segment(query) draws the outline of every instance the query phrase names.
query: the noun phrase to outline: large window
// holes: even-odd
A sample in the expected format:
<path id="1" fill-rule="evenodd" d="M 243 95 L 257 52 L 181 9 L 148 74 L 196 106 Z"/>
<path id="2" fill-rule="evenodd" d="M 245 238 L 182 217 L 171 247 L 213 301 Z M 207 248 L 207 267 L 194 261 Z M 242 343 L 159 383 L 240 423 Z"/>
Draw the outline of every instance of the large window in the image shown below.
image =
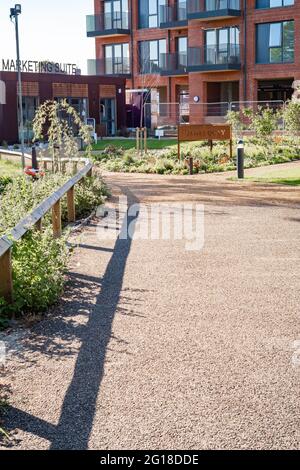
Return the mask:
<path id="1" fill-rule="evenodd" d="M 209 30 L 205 31 L 205 63 L 212 64 L 234 63 L 238 63 L 240 59 L 239 57 L 240 53 L 239 48 L 239 27 L 230 27 L 228 28 L 224 28 Z"/>
<path id="2" fill-rule="evenodd" d="M 129 26 L 128 21 L 128 0 L 106 0 L 104 3 L 104 13 L 105 29 L 116 29 L 120 28 L 128 29 Z"/>
<path id="3" fill-rule="evenodd" d="M 160 13 L 160 7 L 166 5 L 166 0 L 139 0 L 138 4 L 139 12 L 139 28 L 155 28 L 159 27 L 160 23 L 159 19 Z"/>
<path id="4" fill-rule="evenodd" d="M 272 23 L 264 23 L 256 26 L 256 63 L 289 63 L 294 62 L 294 20 L 289 21 Z"/>
<path id="5" fill-rule="evenodd" d="M 105 47 L 105 74 L 130 74 L 129 57 L 129 43 L 124 43 L 122 44 L 116 44 L 103 46 Z"/>
<path id="6" fill-rule="evenodd" d="M 156 73 L 160 73 L 160 54 L 166 54 L 166 39 L 161 40 L 145 41 L 139 43 L 140 67 L 140 73 L 143 74 Z"/>
<path id="7" fill-rule="evenodd" d="M 256 8 L 269 8 L 284 7 L 294 5 L 294 0 L 256 0 Z"/>

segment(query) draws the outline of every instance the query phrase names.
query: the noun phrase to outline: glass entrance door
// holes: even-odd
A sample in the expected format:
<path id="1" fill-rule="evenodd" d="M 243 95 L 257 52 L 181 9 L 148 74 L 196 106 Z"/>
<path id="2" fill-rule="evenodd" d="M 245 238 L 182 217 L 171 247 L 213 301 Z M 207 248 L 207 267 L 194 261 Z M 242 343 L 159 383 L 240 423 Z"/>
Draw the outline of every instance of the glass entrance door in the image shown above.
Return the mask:
<path id="1" fill-rule="evenodd" d="M 114 98 L 107 98 L 105 99 L 101 99 L 100 102 L 100 120 L 101 124 L 105 124 L 106 126 L 106 130 L 107 136 L 115 136 L 116 132 L 116 99 Z"/>

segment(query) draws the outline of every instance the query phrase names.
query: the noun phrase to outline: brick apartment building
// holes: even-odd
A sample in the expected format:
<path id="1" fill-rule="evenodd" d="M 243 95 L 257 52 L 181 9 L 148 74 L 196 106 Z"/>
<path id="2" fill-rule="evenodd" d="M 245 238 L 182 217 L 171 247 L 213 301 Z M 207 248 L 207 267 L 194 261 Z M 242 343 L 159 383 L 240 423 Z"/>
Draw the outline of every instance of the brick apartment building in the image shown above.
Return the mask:
<path id="1" fill-rule="evenodd" d="M 245 101 L 286 100 L 291 97 L 293 80 L 300 79 L 300 0 L 117 0 L 95 0 L 95 14 L 87 18 L 87 34 L 96 40 L 96 60 L 89 61 L 91 73 L 126 76 L 127 102 L 137 107 L 141 94 L 136 91 L 152 88 L 150 101 L 164 103 L 180 103 L 182 110 L 188 102 L 189 121 L 212 120 L 228 111 L 221 103 Z"/>

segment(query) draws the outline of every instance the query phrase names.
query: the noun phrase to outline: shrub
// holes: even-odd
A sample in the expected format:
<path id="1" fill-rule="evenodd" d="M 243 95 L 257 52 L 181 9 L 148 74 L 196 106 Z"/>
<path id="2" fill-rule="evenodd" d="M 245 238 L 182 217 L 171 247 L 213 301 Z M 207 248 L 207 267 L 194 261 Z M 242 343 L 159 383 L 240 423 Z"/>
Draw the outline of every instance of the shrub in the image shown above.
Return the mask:
<path id="1" fill-rule="evenodd" d="M 11 181 L 13 181 L 11 177 L 1 176 L 0 179 L 0 194 L 2 194 L 7 186 L 9 184 L 13 182 Z"/>
<path id="2" fill-rule="evenodd" d="M 68 249 L 66 243 L 67 234 L 57 239 L 53 238 L 52 230 L 49 228 L 42 232 L 38 231 L 29 231 L 22 240 L 14 243 L 12 257 L 14 292 L 14 300 L 13 309 L 16 314 L 29 312 L 32 313 L 44 311 L 49 306 L 56 302 L 63 291 L 64 275 L 66 271 L 68 259 Z"/>
<path id="3" fill-rule="evenodd" d="M 285 108 L 283 112 L 283 116 L 285 124 L 285 128 L 289 131 L 296 132 L 300 132 L 300 102 L 296 101 L 289 101 Z"/>

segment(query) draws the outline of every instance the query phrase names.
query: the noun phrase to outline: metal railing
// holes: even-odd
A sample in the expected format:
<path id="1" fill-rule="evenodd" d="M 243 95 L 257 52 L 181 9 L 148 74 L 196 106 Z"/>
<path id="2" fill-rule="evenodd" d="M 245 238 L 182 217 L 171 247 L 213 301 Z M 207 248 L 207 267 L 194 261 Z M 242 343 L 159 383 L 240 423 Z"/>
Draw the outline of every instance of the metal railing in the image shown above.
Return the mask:
<path id="1" fill-rule="evenodd" d="M 240 11 L 241 6 L 240 4 L 240 0 L 188 0 L 187 5 L 187 10 L 189 14 L 198 13 L 211 12 L 215 12 L 228 9 L 233 10 Z"/>
<path id="2" fill-rule="evenodd" d="M 187 53 L 182 53 L 176 52 L 174 53 L 169 53 L 161 54 L 160 57 L 160 64 L 161 72 L 166 73 L 174 73 L 178 72 L 181 73 L 187 73 Z"/>
<path id="3" fill-rule="evenodd" d="M 185 1 L 180 1 L 182 2 L 178 2 L 176 5 L 170 6 L 166 6 L 164 5 L 160 6 L 160 23 L 161 25 L 165 23 L 173 23 L 187 20 L 187 2 Z"/>
<path id="4" fill-rule="evenodd" d="M 188 50 L 188 66 L 213 65 L 225 65 L 230 64 L 234 65 L 240 64 L 240 45 L 236 44 L 232 44 L 228 44 L 208 45 L 201 47 L 190 47 Z"/>
<path id="5" fill-rule="evenodd" d="M 88 160 L 83 168 L 60 188 L 42 202 L 28 215 L 24 218 L 13 228 L 9 234 L 0 238 L 0 297 L 5 298 L 9 302 L 13 302 L 13 287 L 12 264 L 12 249 L 14 242 L 20 240 L 31 228 L 36 227 L 36 229 L 41 230 L 41 222 L 44 216 L 52 209 L 52 219 L 53 235 L 56 239 L 61 236 L 62 232 L 61 207 L 61 200 L 63 196 L 67 195 L 68 222 L 74 222 L 76 219 L 74 187 L 84 178 L 91 175 L 93 166 Z"/>
<path id="6" fill-rule="evenodd" d="M 128 31 L 130 28 L 130 17 L 128 12 L 117 12 L 113 13 L 108 13 L 96 15 L 88 15 L 86 18 L 86 23 L 87 35 L 91 34 L 104 33 L 110 31 L 120 30 L 124 30 Z"/>
<path id="7" fill-rule="evenodd" d="M 131 74 L 130 63 L 130 59 L 126 57 L 121 58 L 117 58 L 113 59 L 109 58 L 97 59 L 88 59 L 88 75 L 123 75 L 127 76 Z"/>
<path id="8" fill-rule="evenodd" d="M 275 111 L 284 109 L 285 103 L 279 100 L 275 101 L 250 101 L 246 102 L 242 101 L 230 102 L 218 102 L 190 103 L 186 102 L 182 103 L 146 103 L 144 106 L 144 115 L 146 119 L 148 127 L 152 129 L 160 128 L 175 129 L 178 124 L 183 124 L 191 122 L 195 123 L 210 123 L 225 122 L 228 111 L 240 112 L 246 108 L 258 111 L 268 107 Z M 250 123 L 245 119 L 241 119 L 243 131 L 250 131 Z M 279 116 L 277 130 L 284 130 L 284 120 Z"/>

